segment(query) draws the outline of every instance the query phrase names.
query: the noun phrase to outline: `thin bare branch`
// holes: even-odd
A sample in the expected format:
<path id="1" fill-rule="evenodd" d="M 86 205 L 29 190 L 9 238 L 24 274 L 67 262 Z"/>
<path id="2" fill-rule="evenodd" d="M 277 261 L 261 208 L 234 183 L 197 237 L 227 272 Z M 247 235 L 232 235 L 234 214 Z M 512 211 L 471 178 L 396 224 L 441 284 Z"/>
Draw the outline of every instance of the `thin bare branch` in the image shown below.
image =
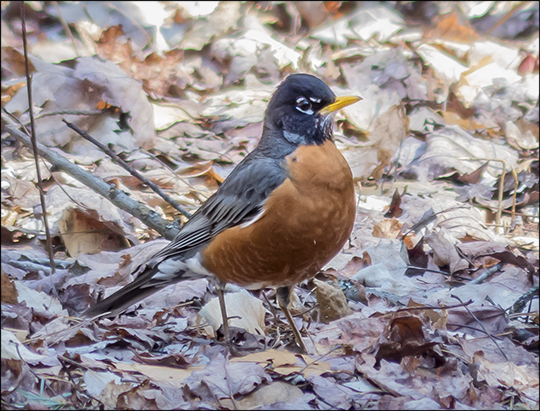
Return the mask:
<path id="1" fill-rule="evenodd" d="M 54 254 L 53 252 L 52 241 L 48 222 L 45 195 L 42 183 L 42 178 L 39 163 L 39 155 L 37 147 L 37 141 L 35 129 L 35 122 L 33 110 L 32 79 L 30 75 L 30 70 L 27 48 L 27 37 L 25 15 L 25 11 L 26 3 L 20 2 L 21 12 L 22 34 L 25 68 L 25 72 L 27 83 L 27 88 L 29 112 L 30 118 L 31 146 L 33 151 L 37 177 L 37 183 L 42 211 L 42 215 L 46 238 L 46 246 L 50 262 L 51 274 L 55 274 Z M 53 292 L 58 299 L 57 291 L 55 287 L 52 287 Z"/>
<path id="2" fill-rule="evenodd" d="M 145 184 L 183 215 L 189 218 L 191 217 L 191 213 L 181 206 L 173 199 L 159 188 L 156 184 L 140 174 L 138 171 L 133 169 L 125 162 L 113 151 L 90 135 L 86 132 L 81 130 L 73 124 L 63 119 L 62 121 L 70 128 L 76 132 L 85 139 L 95 145 L 108 155 L 111 159 Z"/>
<path id="3" fill-rule="evenodd" d="M 166 238 L 172 240 L 179 231 L 178 225 L 162 218 L 157 213 L 138 201 L 132 199 L 128 195 L 74 164 L 64 157 L 41 144 L 37 142 L 37 149 L 39 154 L 44 158 L 53 164 L 56 169 L 65 172 L 99 194 L 106 198 L 119 208 L 134 216 Z M 19 140 L 27 146 L 31 147 L 31 142 L 29 137 L 17 129 L 16 123 L 8 116 L 2 113 L 2 118 L 6 123 L 5 130 L 11 135 Z"/>
<path id="4" fill-rule="evenodd" d="M 465 304 L 464 307 L 467 311 L 478 323 L 486 334 L 492 341 L 497 347 L 506 361 L 510 361 L 509 360 L 505 353 L 498 344 L 494 337 L 491 335 L 481 322 L 469 309 Z M 464 304 L 462 300 L 457 296 L 452 294 L 451 297 L 457 299 L 460 303 Z"/>

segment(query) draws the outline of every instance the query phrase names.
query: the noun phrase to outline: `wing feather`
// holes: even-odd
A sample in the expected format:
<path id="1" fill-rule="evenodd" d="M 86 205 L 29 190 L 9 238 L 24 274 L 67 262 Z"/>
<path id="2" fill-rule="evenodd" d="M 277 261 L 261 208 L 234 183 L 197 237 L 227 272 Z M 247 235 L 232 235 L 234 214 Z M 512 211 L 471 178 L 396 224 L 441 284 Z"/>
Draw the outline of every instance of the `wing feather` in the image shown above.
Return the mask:
<path id="1" fill-rule="evenodd" d="M 208 199 L 186 224 L 172 242 L 154 256 L 149 266 L 153 266 L 164 259 L 186 253 L 208 243 L 211 239 L 224 230 L 244 223 L 257 216 L 261 210 L 269 194 L 285 180 L 287 173 L 279 160 L 250 154 L 257 154 L 252 151 L 237 167 L 214 194 Z"/>

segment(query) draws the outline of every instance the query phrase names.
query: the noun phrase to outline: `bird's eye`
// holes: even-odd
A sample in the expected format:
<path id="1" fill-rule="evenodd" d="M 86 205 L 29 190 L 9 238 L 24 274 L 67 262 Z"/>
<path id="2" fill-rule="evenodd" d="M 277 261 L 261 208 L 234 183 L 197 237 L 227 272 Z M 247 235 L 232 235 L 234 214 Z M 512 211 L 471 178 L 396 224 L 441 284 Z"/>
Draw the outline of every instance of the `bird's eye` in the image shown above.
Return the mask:
<path id="1" fill-rule="evenodd" d="M 296 101 L 296 109 L 303 113 L 311 115 L 313 112 L 311 104 L 305 97 L 299 97 Z"/>

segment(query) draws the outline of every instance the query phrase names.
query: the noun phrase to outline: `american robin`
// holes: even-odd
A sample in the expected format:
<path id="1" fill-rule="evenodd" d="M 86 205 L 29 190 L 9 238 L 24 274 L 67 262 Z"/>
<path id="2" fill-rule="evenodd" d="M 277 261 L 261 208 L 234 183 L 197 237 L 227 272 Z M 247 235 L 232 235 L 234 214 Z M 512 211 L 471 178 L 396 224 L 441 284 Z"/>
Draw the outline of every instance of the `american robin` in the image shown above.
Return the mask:
<path id="1" fill-rule="evenodd" d="M 297 344 L 305 351 L 303 341 L 288 310 L 291 289 L 294 285 L 311 278 L 331 259 L 338 253 L 351 233 L 355 217 L 355 194 L 352 174 L 347 162 L 333 142 L 333 112 L 361 100 L 356 96 L 337 97 L 324 82 L 309 74 L 294 74 L 289 76 L 278 86 L 267 107 L 262 135 L 258 145 L 231 173 L 219 188 L 197 211 L 172 241 L 138 269 L 138 275 L 134 281 L 84 312 L 82 316 L 93 317 L 103 314 L 117 315 L 133 304 L 166 286 L 184 280 L 205 277 L 217 279 L 217 291 L 223 318 L 225 340 L 229 345 L 229 331 L 223 295 L 223 284 L 234 283 L 250 290 L 276 286 L 278 304 L 285 314 L 294 333 Z"/>

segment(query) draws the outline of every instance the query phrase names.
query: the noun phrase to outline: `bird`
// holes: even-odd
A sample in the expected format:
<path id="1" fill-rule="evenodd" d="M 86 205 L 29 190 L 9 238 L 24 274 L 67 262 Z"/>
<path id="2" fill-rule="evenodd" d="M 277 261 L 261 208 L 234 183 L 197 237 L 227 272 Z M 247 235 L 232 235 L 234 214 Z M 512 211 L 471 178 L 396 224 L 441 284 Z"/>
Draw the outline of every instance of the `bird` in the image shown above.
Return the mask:
<path id="1" fill-rule="evenodd" d="M 231 351 L 234 346 L 231 341 L 223 289 L 228 282 L 251 290 L 275 287 L 278 305 L 286 316 L 300 350 L 308 352 L 288 308 L 293 287 L 305 280 L 313 278 L 342 248 L 351 234 L 356 214 L 356 206 L 353 176 L 347 161 L 336 147 L 333 138 L 333 113 L 362 99 L 357 96 L 337 97 L 325 82 L 310 74 L 296 73 L 288 76 L 278 85 L 269 102 L 265 113 L 262 134 L 258 144 L 233 170 L 213 195 L 208 198 L 185 224 L 173 240 L 134 271 L 135 280 L 82 313 L 82 317 L 116 316 L 132 305 L 166 286 L 185 280 L 206 277 L 215 283 L 222 315 L 224 340 Z"/>

